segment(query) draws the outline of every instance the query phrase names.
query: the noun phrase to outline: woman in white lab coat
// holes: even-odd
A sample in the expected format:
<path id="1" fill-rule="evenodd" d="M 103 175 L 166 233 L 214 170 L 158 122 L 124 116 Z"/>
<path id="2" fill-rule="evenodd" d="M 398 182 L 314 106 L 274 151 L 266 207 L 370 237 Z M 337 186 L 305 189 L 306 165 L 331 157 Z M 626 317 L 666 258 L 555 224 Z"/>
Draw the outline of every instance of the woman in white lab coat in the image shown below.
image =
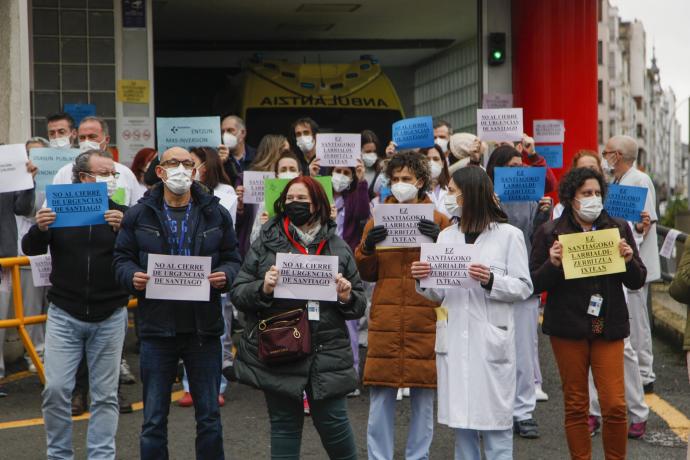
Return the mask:
<path id="1" fill-rule="evenodd" d="M 449 195 L 456 195 L 455 207 L 449 201 L 447 210 L 453 215 L 460 217 L 460 222 L 443 230 L 437 239 L 437 244 L 475 244 L 480 258 L 470 266 L 469 275 L 479 283 L 473 288 L 423 289 L 417 285 L 421 294 L 442 304 L 437 311 L 437 334 L 436 339 L 438 394 L 438 422 L 456 430 L 455 459 L 480 459 L 480 433 L 483 440 L 487 460 L 512 459 L 512 434 L 516 371 L 512 303 L 527 299 L 533 293 L 523 232 L 507 223 L 507 217 L 496 202 L 491 181 L 485 171 L 478 167 L 465 167 L 454 172 L 449 187 Z M 418 281 L 430 275 L 430 264 L 422 261 L 411 264 L 412 276 Z"/>

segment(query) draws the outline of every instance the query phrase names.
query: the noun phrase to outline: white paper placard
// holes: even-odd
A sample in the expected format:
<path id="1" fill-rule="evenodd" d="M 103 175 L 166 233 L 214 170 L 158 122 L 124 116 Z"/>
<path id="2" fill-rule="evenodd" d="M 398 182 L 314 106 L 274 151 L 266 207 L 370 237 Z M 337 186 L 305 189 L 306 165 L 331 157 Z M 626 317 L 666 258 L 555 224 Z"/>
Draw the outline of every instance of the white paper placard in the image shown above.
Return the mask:
<path id="1" fill-rule="evenodd" d="M 349 166 L 357 167 L 357 160 L 361 158 L 361 134 L 327 133 L 319 133 L 316 137 L 316 157 L 320 159 L 320 167 Z"/>
<path id="2" fill-rule="evenodd" d="M 483 101 L 482 108 L 486 109 L 490 109 L 513 108 L 513 95 L 504 93 L 484 93 L 483 96 Z"/>
<path id="3" fill-rule="evenodd" d="M 0 145 L 0 193 L 20 191 L 34 188 L 34 183 L 32 175 L 27 170 L 26 165 L 28 158 L 24 144 L 13 144 L 11 145 Z"/>
<path id="4" fill-rule="evenodd" d="M 122 117 L 117 124 L 117 144 L 119 155 L 119 162 L 123 164 L 130 165 L 140 149 L 147 148 L 155 148 L 154 123 L 153 119 L 149 117 Z"/>
<path id="5" fill-rule="evenodd" d="M 524 132 L 523 125 L 523 108 L 509 108 L 507 109 L 477 109 L 477 136 L 483 141 L 490 142 L 488 141 L 500 142 L 505 141 L 516 142 L 521 140 Z"/>
<path id="6" fill-rule="evenodd" d="M 664 241 L 661 249 L 659 253 L 662 257 L 668 258 L 672 258 L 673 252 L 675 248 L 675 243 L 677 238 L 681 232 L 675 229 L 670 229 L 667 234 Z"/>
<path id="7" fill-rule="evenodd" d="M 309 255 L 286 253 L 276 253 L 276 266 L 279 271 L 278 280 L 274 292 L 274 298 L 309 300 L 336 301 L 337 297 L 335 279 L 338 272 L 338 256 L 331 256 Z"/>
<path id="8" fill-rule="evenodd" d="M 243 178 L 244 193 L 243 202 L 246 204 L 264 204 L 264 180 L 268 178 L 275 178 L 274 172 L 260 171 L 243 171 Z"/>
<path id="9" fill-rule="evenodd" d="M 533 136 L 535 143 L 563 143 L 565 130 L 564 124 L 564 120 L 559 120 L 551 119 L 549 120 L 533 120 Z"/>
<path id="10" fill-rule="evenodd" d="M 430 276 L 420 281 L 420 287 L 425 288 L 447 289 L 454 288 L 471 288 L 478 287 L 480 283 L 469 276 L 469 265 L 475 262 L 479 255 L 476 245 L 470 244 L 461 244 L 451 245 L 426 243 L 421 245 L 420 261 L 427 261 L 431 263 L 431 272 Z"/>
<path id="11" fill-rule="evenodd" d="M 385 240 L 378 244 L 379 247 L 417 247 L 424 243 L 429 243 L 434 242 L 428 237 L 421 234 L 418 227 L 419 221 L 423 218 L 432 221 L 434 220 L 434 204 L 379 204 L 374 207 L 374 219 L 375 225 L 383 225 L 388 231 L 388 235 Z"/>
<path id="12" fill-rule="evenodd" d="M 149 254 L 147 272 L 150 277 L 146 287 L 146 298 L 151 299 L 201 301 L 210 301 L 210 284 L 208 277 L 211 272 L 211 257 L 186 256 L 177 256 L 157 254 Z"/>
<path id="13" fill-rule="evenodd" d="M 43 254 L 45 255 L 29 256 L 31 270 L 34 287 L 51 286 L 50 277 L 52 270 L 52 262 L 50 254 Z"/>

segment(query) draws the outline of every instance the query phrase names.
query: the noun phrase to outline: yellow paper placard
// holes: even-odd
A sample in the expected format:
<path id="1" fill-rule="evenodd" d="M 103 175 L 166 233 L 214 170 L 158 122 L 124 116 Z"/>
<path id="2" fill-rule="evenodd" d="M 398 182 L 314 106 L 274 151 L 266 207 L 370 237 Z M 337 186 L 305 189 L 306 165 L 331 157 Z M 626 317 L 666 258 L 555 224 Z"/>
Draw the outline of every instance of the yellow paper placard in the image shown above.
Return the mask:
<path id="1" fill-rule="evenodd" d="M 625 262 L 619 251 L 618 246 L 620 239 L 619 229 L 609 229 L 604 230 L 560 235 L 559 240 L 563 246 L 563 256 L 562 261 L 565 275 L 565 279 L 572 279 L 626 272 Z"/>
<path id="2" fill-rule="evenodd" d="M 433 310 L 435 310 L 436 316 L 437 321 L 447 321 L 448 317 L 448 311 L 446 307 L 437 307 Z"/>
<path id="3" fill-rule="evenodd" d="M 145 104 L 149 102 L 149 80 L 117 80 L 117 100 L 121 102 L 130 103 L 136 103 Z"/>

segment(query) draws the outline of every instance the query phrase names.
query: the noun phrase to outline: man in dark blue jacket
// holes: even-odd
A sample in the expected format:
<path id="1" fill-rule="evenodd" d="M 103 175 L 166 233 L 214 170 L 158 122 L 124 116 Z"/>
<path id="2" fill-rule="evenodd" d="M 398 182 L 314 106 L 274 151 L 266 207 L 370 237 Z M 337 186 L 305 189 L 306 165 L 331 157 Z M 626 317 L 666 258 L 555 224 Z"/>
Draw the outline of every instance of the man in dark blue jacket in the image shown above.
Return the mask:
<path id="1" fill-rule="evenodd" d="M 116 244 L 114 264 L 118 283 L 139 298 L 140 367 L 143 385 L 144 417 L 140 442 L 142 460 L 167 458 L 167 422 L 172 388 L 179 358 L 183 360 L 188 375 L 197 423 L 196 454 L 198 459 L 215 460 L 224 458 L 220 414 L 218 400 L 222 358 L 220 337 L 223 333 L 220 293 L 229 289 L 239 269 L 240 261 L 232 219 L 214 196 L 192 180 L 195 170 L 191 154 L 182 148 L 175 147 L 164 152 L 156 171 L 163 184 L 158 184 L 125 215 Z M 211 272 L 208 278 L 211 288 L 209 301 L 156 300 L 146 298 L 148 254 L 212 257 Z"/>

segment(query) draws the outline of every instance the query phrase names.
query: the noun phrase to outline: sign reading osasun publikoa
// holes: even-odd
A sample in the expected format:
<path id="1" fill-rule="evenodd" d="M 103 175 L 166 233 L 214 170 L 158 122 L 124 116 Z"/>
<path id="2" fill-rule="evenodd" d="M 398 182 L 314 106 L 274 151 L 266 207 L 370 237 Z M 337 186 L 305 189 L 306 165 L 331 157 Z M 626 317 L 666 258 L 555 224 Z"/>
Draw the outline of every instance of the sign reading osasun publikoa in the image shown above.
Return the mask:
<path id="1" fill-rule="evenodd" d="M 564 269 L 565 279 L 574 279 L 626 272 L 625 262 L 619 251 L 620 234 L 618 228 L 603 230 L 559 235 L 559 240 L 563 246 L 562 264 Z"/>

